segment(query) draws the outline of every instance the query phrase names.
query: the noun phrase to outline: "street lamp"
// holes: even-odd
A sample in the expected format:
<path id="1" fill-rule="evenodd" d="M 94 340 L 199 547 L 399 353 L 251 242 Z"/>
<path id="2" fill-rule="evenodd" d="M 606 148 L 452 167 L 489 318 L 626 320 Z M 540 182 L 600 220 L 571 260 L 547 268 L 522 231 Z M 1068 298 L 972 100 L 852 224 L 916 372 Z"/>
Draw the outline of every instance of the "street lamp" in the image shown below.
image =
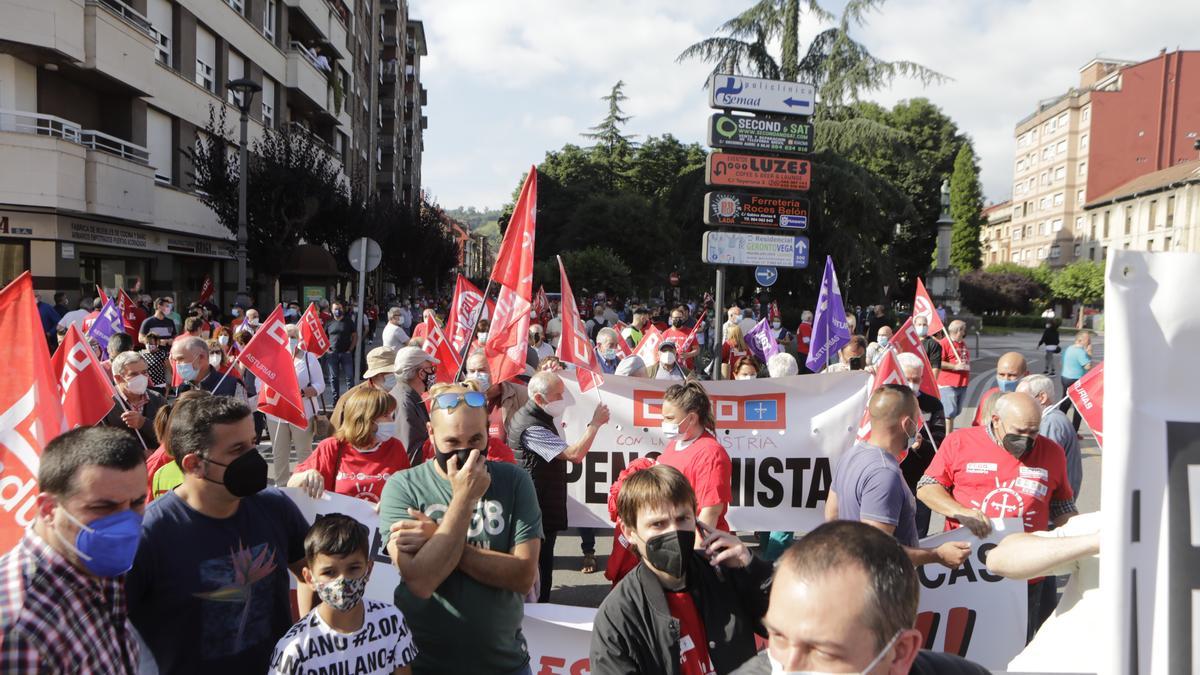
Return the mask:
<path id="1" fill-rule="evenodd" d="M 254 94 L 262 90 L 262 86 L 247 77 L 227 82 L 227 88 L 238 95 L 237 101 L 240 112 L 239 189 L 237 247 L 237 291 L 238 301 L 248 305 L 247 255 L 248 233 L 247 203 L 248 197 L 248 129 L 249 115 Z"/>

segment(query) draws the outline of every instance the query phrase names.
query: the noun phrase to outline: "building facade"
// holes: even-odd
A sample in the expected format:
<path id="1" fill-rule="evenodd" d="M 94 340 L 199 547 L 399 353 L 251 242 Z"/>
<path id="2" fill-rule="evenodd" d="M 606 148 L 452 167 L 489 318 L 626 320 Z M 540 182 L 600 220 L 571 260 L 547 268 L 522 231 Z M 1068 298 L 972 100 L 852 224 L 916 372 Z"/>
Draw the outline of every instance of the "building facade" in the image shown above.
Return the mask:
<path id="1" fill-rule="evenodd" d="M 1010 200 L 1000 203 L 986 207 L 983 211 L 985 222 L 981 229 L 981 255 L 982 265 L 987 266 L 1011 261 L 1011 234 L 1012 206 Z"/>
<path id="2" fill-rule="evenodd" d="M 178 292 L 183 303 L 197 296 L 204 276 L 211 275 L 227 300 L 235 285 L 234 237 L 194 193 L 185 149 L 194 146 L 215 113 L 237 126 L 239 97 L 225 83 L 246 77 L 263 87 L 250 106 L 250 139 L 287 124 L 305 131 L 340 162 L 345 177 L 367 176 L 374 167 L 381 118 L 376 114 L 384 7 L 408 17 L 405 3 L 367 0 L 0 0 L 0 283 L 30 268 L 38 291 L 67 291 L 72 302 L 96 287 L 127 287 L 137 278 L 147 293 Z"/>
<path id="3" fill-rule="evenodd" d="M 1200 160 L 1192 160 L 1134 179 L 1099 197 L 1085 207 L 1085 228 L 1078 244 L 1078 257 L 1104 262 L 1109 250 L 1128 250 L 1200 252 Z"/>
<path id="4" fill-rule="evenodd" d="M 1089 232 L 1084 209 L 1094 196 L 1105 194 L 1136 178 L 1195 158 L 1194 145 L 1200 132 L 1200 51 L 1175 51 L 1139 63 L 1096 59 L 1080 69 L 1080 84 L 1063 95 L 1040 102 L 1036 111 L 1017 124 L 1008 260 L 1029 266 L 1046 263 L 1058 268 L 1084 256 L 1083 238 Z"/>

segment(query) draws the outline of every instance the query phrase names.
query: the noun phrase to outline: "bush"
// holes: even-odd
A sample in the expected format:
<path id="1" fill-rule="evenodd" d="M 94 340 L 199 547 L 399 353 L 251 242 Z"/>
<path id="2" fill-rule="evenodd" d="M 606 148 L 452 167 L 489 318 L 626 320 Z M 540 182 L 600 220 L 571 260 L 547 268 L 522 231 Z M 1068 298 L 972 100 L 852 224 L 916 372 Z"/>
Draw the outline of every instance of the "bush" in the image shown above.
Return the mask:
<path id="1" fill-rule="evenodd" d="M 993 272 L 982 270 L 976 270 L 963 275 L 960 279 L 959 288 L 964 304 L 977 313 L 1006 312 L 1027 313 L 1033 308 L 1035 300 L 1041 300 L 1046 294 L 1045 289 L 1028 275 L 1015 272 Z"/>

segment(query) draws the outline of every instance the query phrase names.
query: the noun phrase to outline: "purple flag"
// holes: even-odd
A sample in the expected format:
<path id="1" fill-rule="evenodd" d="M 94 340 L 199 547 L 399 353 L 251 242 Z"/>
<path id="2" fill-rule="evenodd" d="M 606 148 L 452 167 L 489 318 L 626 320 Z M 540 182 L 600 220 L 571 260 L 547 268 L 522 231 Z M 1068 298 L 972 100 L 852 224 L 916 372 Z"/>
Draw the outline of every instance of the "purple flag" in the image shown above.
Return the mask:
<path id="1" fill-rule="evenodd" d="M 92 323 L 87 335 L 96 341 L 103 349 L 112 335 L 119 332 L 125 332 L 123 318 L 114 298 L 111 298 L 104 304 L 99 313 Z"/>
<path id="2" fill-rule="evenodd" d="M 763 363 L 776 354 L 783 351 L 777 341 L 774 333 L 769 324 L 768 319 L 764 318 L 757 323 L 744 337 L 747 346 L 751 353 Z"/>
<path id="3" fill-rule="evenodd" d="M 814 320 L 809 354 L 806 360 L 807 367 L 814 372 L 824 370 L 828 357 L 850 341 L 850 333 L 834 268 L 831 257 L 827 256 L 826 263 Z"/>

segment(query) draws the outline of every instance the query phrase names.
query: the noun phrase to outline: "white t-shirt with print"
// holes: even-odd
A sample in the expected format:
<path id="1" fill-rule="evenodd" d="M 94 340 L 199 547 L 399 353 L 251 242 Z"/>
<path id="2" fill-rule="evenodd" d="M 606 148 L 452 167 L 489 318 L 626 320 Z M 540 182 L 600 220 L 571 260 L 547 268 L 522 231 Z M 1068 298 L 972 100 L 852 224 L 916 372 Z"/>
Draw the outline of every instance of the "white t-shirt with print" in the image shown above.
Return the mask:
<path id="1" fill-rule="evenodd" d="M 393 604 L 364 599 L 366 610 L 362 628 L 354 633 L 346 634 L 334 630 L 323 620 L 315 609 L 293 626 L 277 644 L 271 658 L 270 675 L 301 675 L 312 672 L 342 672 L 370 674 L 390 674 L 399 667 L 410 665 L 418 654 L 411 631 L 402 613 Z"/>

